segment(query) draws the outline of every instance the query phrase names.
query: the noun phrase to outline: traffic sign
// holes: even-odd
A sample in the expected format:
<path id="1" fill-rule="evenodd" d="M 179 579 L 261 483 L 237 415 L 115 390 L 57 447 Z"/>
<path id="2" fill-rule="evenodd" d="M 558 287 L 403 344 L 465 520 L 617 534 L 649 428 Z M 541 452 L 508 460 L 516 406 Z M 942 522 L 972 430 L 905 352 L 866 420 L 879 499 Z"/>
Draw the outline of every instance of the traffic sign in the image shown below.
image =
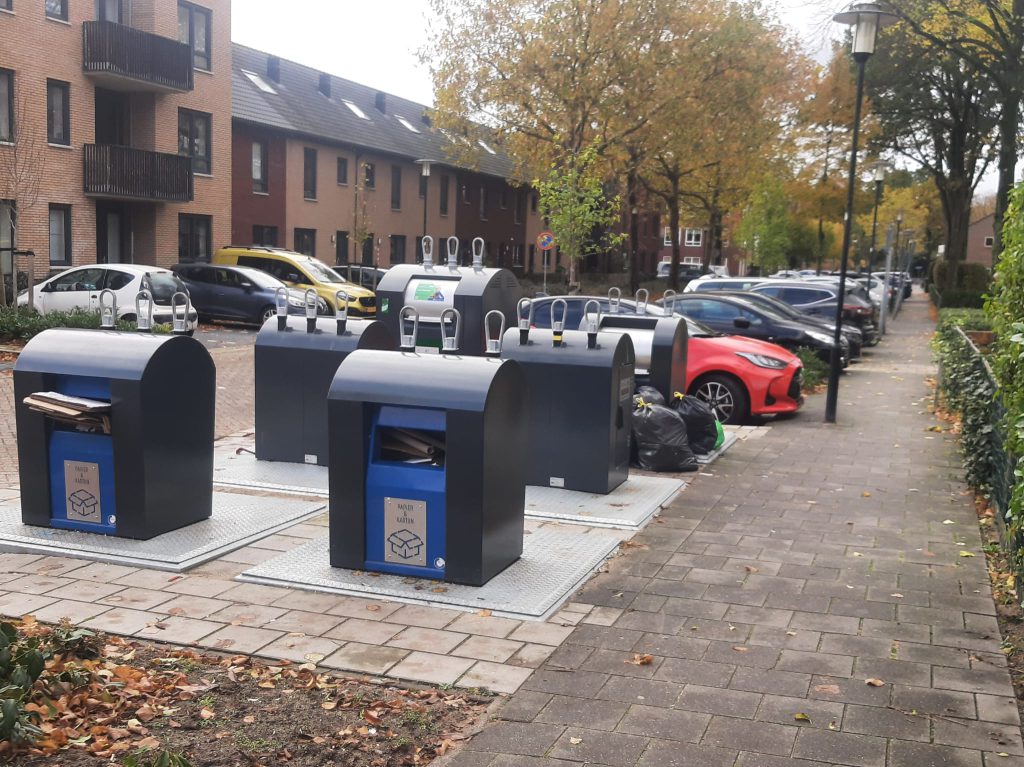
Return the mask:
<path id="1" fill-rule="evenodd" d="M 549 251 L 555 247 L 555 237 L 551 231 L 542 231 L 537 237 L 536 244 L 539 249 L 543 251 Z"/>

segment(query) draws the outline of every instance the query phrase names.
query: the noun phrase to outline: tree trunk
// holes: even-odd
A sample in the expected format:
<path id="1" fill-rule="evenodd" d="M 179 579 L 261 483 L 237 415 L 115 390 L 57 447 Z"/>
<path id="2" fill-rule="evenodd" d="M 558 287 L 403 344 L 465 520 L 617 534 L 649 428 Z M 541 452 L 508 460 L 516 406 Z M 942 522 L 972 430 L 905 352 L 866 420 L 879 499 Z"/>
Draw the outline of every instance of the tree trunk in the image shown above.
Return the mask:
<path id="1" fill-rule="evenodd" d="M 970 219 L 970 213 L 973 191 L 967 180 L 962 177 L 951 177 L 942 182 L 939 188 L 946 228 L 946 252 L 945 257 L 948 267 L 945 271 L 945 284 L 939 286 L 940 290 L 955 289 L 958 281 L 959 267 L 966 259 Z"/>
<path id="2" fill-rule="evenodd" d="M 1021 113 L 1020 104 L 1022 95 L 1016 92 L 1004 100 L 999 126 L 998 181 L 993 221 L 994 235 L 992 253 L 992 267 L 997 265 L 1002 248 L 1002 226 L 1009 200 L 1010 193 L 1014 184 L 1017 158 L 1017 140 Z"/>

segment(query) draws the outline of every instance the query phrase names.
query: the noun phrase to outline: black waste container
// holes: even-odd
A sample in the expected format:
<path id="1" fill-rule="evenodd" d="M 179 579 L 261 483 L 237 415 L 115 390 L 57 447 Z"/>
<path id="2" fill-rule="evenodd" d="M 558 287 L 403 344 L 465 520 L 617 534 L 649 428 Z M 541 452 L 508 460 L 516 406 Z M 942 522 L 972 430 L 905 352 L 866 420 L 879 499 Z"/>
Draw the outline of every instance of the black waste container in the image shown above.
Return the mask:
<path id="1" fill-rule="evenodd" d="M 145 540 L 210 517 L 212 508 L 215 370 L 211 356 L 200 342 L 183 335 L 163 336 L 106 330 L 52 329 L 39 334 L 26 345 L 15 366 L 14 382 L 23 522 L 27 524 L 91 532 Z"/>
<path id="2" fill-rule="evenodd" d="M 635 360 L 632 341 L 627 334 L 603 332 L 563 331 L 565 302 L 556 301 L 552 308 L 553 329 L 530 329 L 531 315 L 503 335 L 502 358 L 517 361 L 523 369 L 529 394 L 528 419 L 529 444 L 527 484 L 604 494 L 611 492 L 628 478 Z M 595 301 L 587 307 L 597 308 Z"/>
<path id="3" fill-rule="evenodd" d="M 330 560 L 331 566 L 429 578 L 479 587 L 521 557 L 524 533 L 526 429 L 523 371 L 516 363 L 492 358 L 466 357 L 456 354 L 421 354 L 359 350 L 350 354 L 337 370 L 329 393 L 328 420 L 330 431 Z"/>
<path id="4" fill-rule="evenodd" d="M 343 294 L 339 294 L 338 305 L 341 309 L 338 318 L 317 318 L 314 293 L 312 316 L 305 319 L 284 313 L 264 323 L 255 342 L 255 445 L 257 460 L 328 465 L 327 395 L 338 366 L 355 349 L 397 350 L 397 337 L 380 321 L 348 318 Z"/>
<path id="5" fill-rule="evenodd" d="M 473 241 L 473 267 L 458 266 L 458 238 L 448 238 L 448 261 L 446 265 L 434 265 L 432 257 L 432 239 L 428 236 L 423 241 L 423 260 L 422 264 L 393 266 L 383 276 L 376 290 L 379 319 L 387 324 L 395 338 L 399 336 L 402 312 L 406 306 L 416 308 L 420 318 L 419 341 L 421 346 L 440 347 L 440 316 L 446 309 L 453 308 L 460 313 L 464 326 L 460 347 L 462 356 L 480 356 L 485 353 L 484 318 L 490 311 L 497 310 L 507 317 L 512 317 L 521 294 L 518 281 L 510 270 L 483 267 L 483 240 L 478 238 Z"/>

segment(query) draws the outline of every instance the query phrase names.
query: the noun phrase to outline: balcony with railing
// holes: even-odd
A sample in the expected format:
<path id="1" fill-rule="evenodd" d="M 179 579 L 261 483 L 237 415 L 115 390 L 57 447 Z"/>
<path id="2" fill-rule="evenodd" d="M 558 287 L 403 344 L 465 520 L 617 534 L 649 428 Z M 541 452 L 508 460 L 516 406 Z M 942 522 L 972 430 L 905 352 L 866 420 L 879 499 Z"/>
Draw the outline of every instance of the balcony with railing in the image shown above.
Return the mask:
<path id="1" fill-rule="evenodd" d="M 115 89 L 172 92 L 184 92 L 193 90 L 193 55 L 189 45 L 125 25 L 109 21 L 88 21 L 83 24 L 83 66 L 85 73 L 104 86 Z"/>
<path id="2" fill-rule="evenodd" d="M 185 203 L 193 200 L 193 184 L 192 161 L 190 157 L 176 154 L 162 153 L 122 146 L 89 144 L 84 146 L 84 191 L 87 196 L 129 200 Z"/>

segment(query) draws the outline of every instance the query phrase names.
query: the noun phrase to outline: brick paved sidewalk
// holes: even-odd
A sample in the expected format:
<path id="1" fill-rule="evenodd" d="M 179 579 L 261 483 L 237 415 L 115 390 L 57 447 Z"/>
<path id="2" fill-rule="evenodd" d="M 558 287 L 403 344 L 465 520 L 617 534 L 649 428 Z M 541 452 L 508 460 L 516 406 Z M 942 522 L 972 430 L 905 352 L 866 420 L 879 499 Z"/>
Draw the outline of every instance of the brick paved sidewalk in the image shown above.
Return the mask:
<path id="1" fill-rule="evenodd" d="M 574 764 L 657 767 L 968 767 L 1024 765 L 1020 724 L 1000 640 L 973 508 L 964 488 L 954 441 L 926 430 L 933 422 L 922 401 L 929 392 L 922 379 L 931 372 L 927 306 L 920 294 L 908 303 L 883 345 L 843 378 L 838 427 L 822 425 L 823 396 L 812 397 L 804 414 L 734 448 L 635 541 L 636 545 L 586 586 L 578 601 L 596 606 L 588 624 L 579 625 L 462 752 L 448 762 L 449 767 L 565 767 Z M 637 653 L 653 656 L 644 666 L 631 663 Z"/>

